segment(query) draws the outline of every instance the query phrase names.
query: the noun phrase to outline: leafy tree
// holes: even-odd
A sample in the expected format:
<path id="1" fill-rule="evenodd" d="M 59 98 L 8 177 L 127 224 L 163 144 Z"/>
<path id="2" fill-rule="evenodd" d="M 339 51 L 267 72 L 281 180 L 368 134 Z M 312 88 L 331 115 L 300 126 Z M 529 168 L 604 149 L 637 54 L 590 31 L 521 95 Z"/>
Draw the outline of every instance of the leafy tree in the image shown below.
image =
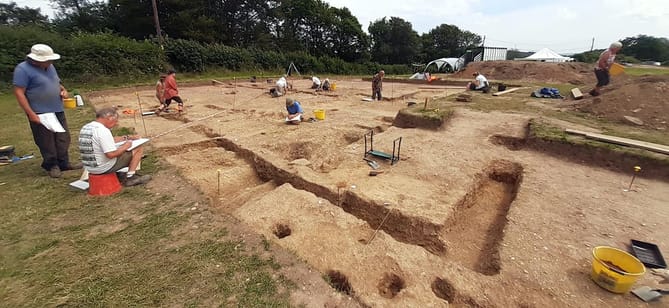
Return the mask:
<path id="1" fill-rule="evenodd" d="M 386 64 L 407 64 L 418 59 L 420 47 L 420 40 L 417 32 L 413 30 L 411 23 L 404 20 L 398 17 L 391 17 L 388 21 L 385 17 L 370 24 L 368 30 L 370 34 L 372 43 L 372 60 L 379 63 Z"/>
<path id="2" fill-rule="evenodd" d="M 589 63 L 593 63 L 597 61 L 600 55 L 604 50 L 595 50 L 591 51 L 587 51 L 582 53 L 575 54 L 572 56 L 576 61 L 580 62 Z"/>
<path id="3" fill-rule="evenodd" d="M 276 9 L 276 16 L 278 20 L 277 33 L 278 44 L 282 49 L 291 50 L 304 50 L 315 56 L 326 56 L 339 57 L 348 61 L 354 61 L 363 59 L 367 57 L 368 38 L 357 20 L 347 8 L 340 9 L 331 7 L 326 3 L 319 0 L 283 0 Z"/>
<path id="4" fill-rule="evenodd" d="M 34 9 L 27 7 L 18 7 L 15 2 L 11 2 L 7 4 L 0 2 L 0 25 L 23 25 L 32 24 L 39 25 L 43 26 L 48 24 L 48 17 L 41 14 L 41 9 Z"/>
<path id="5" fill-rule="evenodd" d="M 435 58 L 450 57 L 460 57 L 467 49 L 481 44 L 481 37 L 474 33 L 468 31 L 464 31 L 453 25 L 443 24 L 431 30 L 427 33 L 422 35 L 421 39 L 423 44 L 423 48 L 422 52 L 424 61 L 428 61 Z"/>
<path id="6" fill-rule="evenodd" d="M 642 61 L 656 61 L 663 62 L 669 60 L 669 40 L 666 38 L 660 38 L 644 35 L 639 35 L 635 37 L 629 37 L 622 40 L 623 46 L 621 53 L 631 56 Z"/>
<path id="7" fill-rule="evenodd" d="M 529 56 L 533 54 L 533 52 L 525 52 L 515 49 L 509 49 L 507 52 L 507 60 L 513 60 L 517 58 L 524 58 Z"/>
<path id="8" fill-rule="evenodd" d="M 99 32 L 109 28 L 112 17 L 109 11 L 109 7 L 107 3 L 103 1 L 73 0 L 52 0 L 58 9 L 54 23 L 57 28 L 62 32 Z"/>
<path id="9" fill-rule="evenodd" d="M 219 42 L 231 46 L 265 49 L 276 48 L 275 35 L 278 22 L 274 12 L 280 3 L 277 1 L 239 0 L 229 0 L 225 1 L 220 1 L 221 5 L 220 9 L 217 13 L 217 19 L 223 26 L 222 30 L 224 35 Z"/>

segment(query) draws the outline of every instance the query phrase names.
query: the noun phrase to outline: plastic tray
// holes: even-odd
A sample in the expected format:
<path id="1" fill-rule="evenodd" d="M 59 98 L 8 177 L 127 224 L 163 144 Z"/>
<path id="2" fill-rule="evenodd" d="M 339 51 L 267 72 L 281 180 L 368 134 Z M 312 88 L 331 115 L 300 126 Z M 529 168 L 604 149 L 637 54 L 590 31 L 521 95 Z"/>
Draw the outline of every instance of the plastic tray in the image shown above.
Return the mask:
<path id="1" fill-rule="evenodd" d="M 652 268 L 666 268 L 667 265 L 657 245 L 654 244 L 636 240 L 631 240 L 632 245 L 631 246 L 632 253 L 647 267 Z"/>

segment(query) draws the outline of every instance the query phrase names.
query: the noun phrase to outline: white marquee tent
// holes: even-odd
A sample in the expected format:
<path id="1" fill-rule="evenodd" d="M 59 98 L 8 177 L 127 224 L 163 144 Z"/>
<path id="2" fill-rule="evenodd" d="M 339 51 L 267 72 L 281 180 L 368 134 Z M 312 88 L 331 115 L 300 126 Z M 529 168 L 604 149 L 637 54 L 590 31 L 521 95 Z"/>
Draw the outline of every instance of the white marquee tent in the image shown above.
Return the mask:
<path id="1" fill-rule="evenodd" d="M 515 60 L 529 61 L 552 62 L 566 62 L 573 61 L 573 58 L 567 57 L 560 55 L 548 48 L 544 48 L 527 57 L 523 58 L 516 58 Z"/>
<path id="2" fill-rule="evenodd" d="M 427 64 L 424 69 L 422 73 L 416 73 L 409 79 L 425 79 L 427 70 L 431 65 L 435 65 L 438 72 L 444 70 L 452 72 L 456 72 L 460 70 L 464 65 L 464 58 L 441 58 L 432 61 Z"/>
<path id="3" fill-rule="evenodd" d="M 464 63 L 464 59 L 460 58 L 439 58 L 441 59 L 437 59 L 430 62 L 426 65 L 425 70 L 433 64 L 437 65 L 437 70 L 441 70 L 443 69 L 450 68 L 450 70 L 455 72 L 462 68 L 462 67 Z"/>

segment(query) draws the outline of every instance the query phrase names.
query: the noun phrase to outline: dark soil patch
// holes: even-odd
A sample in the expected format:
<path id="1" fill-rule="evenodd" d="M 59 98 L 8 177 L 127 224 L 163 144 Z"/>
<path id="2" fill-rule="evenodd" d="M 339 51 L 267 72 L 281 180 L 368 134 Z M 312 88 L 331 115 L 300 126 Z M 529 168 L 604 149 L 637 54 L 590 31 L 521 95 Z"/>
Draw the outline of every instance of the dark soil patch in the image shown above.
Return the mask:
<path id="1" fill-rule="evenodd" d="M 284 238 L 291 235 L 292 231 L 290 227 L 288 225 L 284 224 L 275 224 L 273 228 L 273 234 L 276 236 L 280 239 Z"/>
<path id="2" fill-rule="evenodd" d="M 400 291 L 406 287 L 405 282 L 402 278 L 397 275 L 393 273 L 386 273 L 383 278 L 379 283 L 377 287 L 380 295 L 386 298 L 392 298 L 396 296 Z"/>
<path id="3" fill-rule="evenodd" d="M 347 277 L 342 273 L 338 271 L 334 270 L 329 270 L 326 274 L 328 283 L 336 290 L 339 292 L 346 294 L 350 296 L 354 295 L 354 292 L 350 283 Z"/>

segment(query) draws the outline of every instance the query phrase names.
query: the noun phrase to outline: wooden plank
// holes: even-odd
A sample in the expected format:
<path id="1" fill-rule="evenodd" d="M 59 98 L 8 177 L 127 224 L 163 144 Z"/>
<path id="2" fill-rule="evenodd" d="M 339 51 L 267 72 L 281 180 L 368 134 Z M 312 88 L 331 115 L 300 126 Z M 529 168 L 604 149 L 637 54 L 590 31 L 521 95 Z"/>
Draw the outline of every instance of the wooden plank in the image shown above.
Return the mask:
<path id="1" fill-rule="evenodd" d="M 602 134 L 566 129 L 565 132 L 578 135 L 585 136 L 586 138 L 609 143 L 638 148 L 658 153 L 669 155 L 669 146 L 662 145 L 648 142 L 625 138 L 606 135 Z"/>
<path id="2" fill-rule="evenodd" d="M 565 132 L 570 134 L 584 136 L 584 137 L 590 132 L 576 130 L 570 129 L 565 129 Z"/>
<path id="3" fill-rule="evenodd" d="M 518 87 L 520 88 L 514 88 L 499 92 L 494 93 L 491 95 L 495 96 L 498 96 L 509 93 L 513 92 L 520 89 L 523 89 L 523 87 Z"/>

